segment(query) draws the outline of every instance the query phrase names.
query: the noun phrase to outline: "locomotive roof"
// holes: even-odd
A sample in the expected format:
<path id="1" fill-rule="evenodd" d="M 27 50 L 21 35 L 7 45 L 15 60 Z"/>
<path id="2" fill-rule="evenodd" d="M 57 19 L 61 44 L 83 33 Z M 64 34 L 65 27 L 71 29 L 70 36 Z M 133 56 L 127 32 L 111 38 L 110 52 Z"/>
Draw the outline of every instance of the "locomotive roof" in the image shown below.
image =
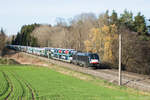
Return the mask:
<path id="1" fill-rule="evenodd" d="M 83 56 L 88 56 L 92 54 L 96 54 L 97 53 L 92 53 L 88 52 L 88 53 L 77 52 L 76 55 Z"/>

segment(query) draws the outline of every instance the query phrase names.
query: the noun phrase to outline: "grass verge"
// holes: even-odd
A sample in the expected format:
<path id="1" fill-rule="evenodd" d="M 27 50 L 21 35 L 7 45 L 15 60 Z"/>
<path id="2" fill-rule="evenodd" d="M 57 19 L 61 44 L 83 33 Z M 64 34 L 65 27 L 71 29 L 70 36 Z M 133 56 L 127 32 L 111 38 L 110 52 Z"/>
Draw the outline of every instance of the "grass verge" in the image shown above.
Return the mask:
<path id="1" fill-rule="evenodd" d="M 17 65 L 0 65 L 0 71 L 2 71 L 7 74 L 10 80 L 13 85 L 14 92 L 11 94 L 15 96 L 11 96 L 7 98 L 14 99 L 20 99 L 25 100 L 21 97 L 31 96 L 33 91 L 34 95 L 34 100 L 150 100 L 150 94 L 139 91 L 134 90 L 134 89 L 123 87 L 119 87 L 106 81 L 98 79 L 98 78 L 92 76 L 62 68 L 62 67 L 54 65 L 52 65 L 56 67 L 54 68 L 46 68 L 33 66 Z M 32 91 L 28 88 L 26 84 L 30 85 L 30 87 Z M 1 78 L 4 75 L 0 75 Z M 0 88 L 2 88 L 2 84 Z M 57 70 L 58 72 L 55 71 Z"/>

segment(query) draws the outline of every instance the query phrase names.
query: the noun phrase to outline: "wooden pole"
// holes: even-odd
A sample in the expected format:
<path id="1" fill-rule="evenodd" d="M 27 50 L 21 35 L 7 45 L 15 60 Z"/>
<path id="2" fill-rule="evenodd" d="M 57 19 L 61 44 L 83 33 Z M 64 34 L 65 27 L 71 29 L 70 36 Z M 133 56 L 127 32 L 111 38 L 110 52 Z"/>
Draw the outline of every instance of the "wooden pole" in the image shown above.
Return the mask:
<path id="1" fill-rule="evenodd" d="M 119 34 L 119 81 L 118 83 L 121 87 L 122 83 L 121 70 L 121 34 Z"/>
<path id="2" fill-rule="evenodd" d="M 48 60 L 50 58 L 49 55 L 49 50 L 48 53 Z"/>
<path id="3" fill-rule="evenodd" d="M 50 52 L 48 50 L 48 63 L 50 63 Z"/>

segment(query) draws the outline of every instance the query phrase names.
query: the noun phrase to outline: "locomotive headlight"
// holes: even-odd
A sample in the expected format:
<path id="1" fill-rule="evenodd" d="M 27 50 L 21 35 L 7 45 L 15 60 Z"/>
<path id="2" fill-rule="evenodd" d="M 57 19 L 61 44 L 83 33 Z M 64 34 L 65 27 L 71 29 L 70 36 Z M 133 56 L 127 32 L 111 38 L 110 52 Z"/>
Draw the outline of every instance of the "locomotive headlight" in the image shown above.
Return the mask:
<path id="1" fill-rule="evenodd" d="M 99 63 L 98 59 L 91 59 L 90 63 L 96 64 Z"/>

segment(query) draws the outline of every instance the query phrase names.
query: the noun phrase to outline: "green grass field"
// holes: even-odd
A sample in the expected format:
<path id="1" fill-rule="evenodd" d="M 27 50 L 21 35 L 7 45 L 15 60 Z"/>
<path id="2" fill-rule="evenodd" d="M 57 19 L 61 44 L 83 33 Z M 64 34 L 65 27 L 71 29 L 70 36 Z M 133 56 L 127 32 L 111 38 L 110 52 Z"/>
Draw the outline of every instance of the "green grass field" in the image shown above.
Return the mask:
<path id="1" fill-rule="evenodd" d="M 52 69 L 40 67 L 31 66 L 19 65 L 0 65 L 0 100 L 150 100 L 150 95 L 140 94 L 142 93 L 131 91 L 127 91 L 127 88 L 121 88 L 110 84 L 110 88 L 105 87 L 105 83 L 104 85 L 97 84 L 93 81 L 80 80 L 80 79 L 67 75 L 62 74 Z M 96 81 L 100 82 L 104 81 L 100 81 L 96 79 Z"/>

